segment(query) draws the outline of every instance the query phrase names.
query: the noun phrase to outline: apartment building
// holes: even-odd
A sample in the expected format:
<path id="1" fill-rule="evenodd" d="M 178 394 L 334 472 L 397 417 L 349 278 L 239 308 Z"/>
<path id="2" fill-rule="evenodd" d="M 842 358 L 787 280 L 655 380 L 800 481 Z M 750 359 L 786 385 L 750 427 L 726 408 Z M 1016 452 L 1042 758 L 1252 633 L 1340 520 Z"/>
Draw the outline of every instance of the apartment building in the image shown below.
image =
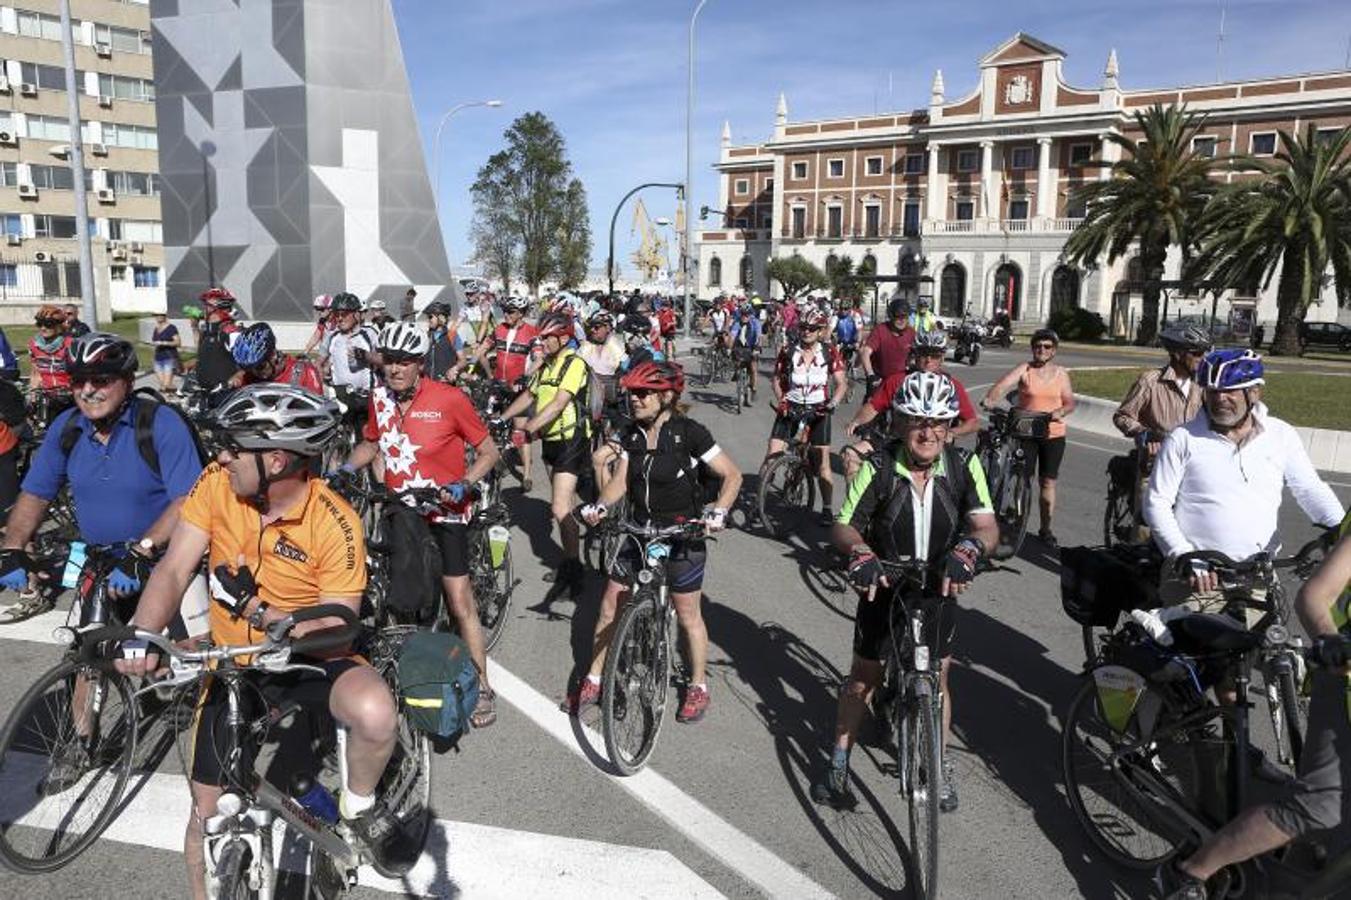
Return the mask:
<path id="1" fill-rule="evenodd" d="M 71 0 L 75 56 L 96 288 L 101 317 L 117 312 L 165 309 L 159 175 L 148 0 Z M 0 322 L 29 321 L 39 304 L 79 299 L 80 286 L 72 169 L 70 165 L 71 126 L 69 122 L 59 6 L 56 0 L 22 0 L 22 5 L 0 5 Z"/>
<path id="2" fill-rule="evenodd" d="M 944 317 L 1006 309 L 1017 323 L 1044 322 L 1054 309 L 1078 306 L 1100 313 L 1116 334 L 1128 334 L 1139 314 L 1143 276 L 1135 257 L 1083 270 L 1066 263 L 1063 244 L 1084 217 L 1073 190 L 1089 180 L 1106 178 L 1120 150 L 1106 135 L 1137 133 L 1133 115 L 1151 105 L 1178 103 L 1207 116 L 1194 148 L 1206 154 L 1276 154 L 1278 130 L 1304 130 L 1310 123 L 1329 134 L 1351 123 L 1351 70 L 1188 87 L 1124 89 L 1115 51 L 1108 52 L 1100 86 L 1085 89 L 1064 82 L 1064 51 L 1020 32 L 980 60 L 972 88 L 952 99 L 941 71 L 935 74 L 927 107 L 908 112 L 807 122 L 790 122 L 786 98 L 780 97 L 770 141 L 734 147 L 724 125 L 719 158 L 721 226 L 700 232 L 698 296 L 744 291 L 773 292 L 764 271 L 769 258 L 797 253 L 823 267 L 831 255 L 848 255 L 856 264 L 871 256 L 879 275 L 900 280 L 882 286 L 881 297 L 930 289 Z M 1241 331 L 1276 317 L 1275 280 L 1270 287 L 1185 296 L 1176 287 L 1166 290 L 1169 315 L 1210 316 Z M 1309 314 L 1310 321 L 1337 320 L 1338 308 L 1330 284 Z M 1173 256 L 1165 269 L 1164 281 L 1178 279 L 1180 259 Z"/>

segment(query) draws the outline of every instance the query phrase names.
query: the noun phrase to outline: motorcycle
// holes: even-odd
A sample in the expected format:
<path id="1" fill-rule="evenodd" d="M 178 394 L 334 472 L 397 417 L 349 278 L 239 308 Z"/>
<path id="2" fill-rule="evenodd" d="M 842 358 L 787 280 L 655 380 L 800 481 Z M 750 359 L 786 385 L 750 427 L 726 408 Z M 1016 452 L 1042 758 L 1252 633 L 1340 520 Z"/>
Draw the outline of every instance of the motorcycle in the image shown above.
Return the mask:
<path id="1" fill-rule="evenodd" d="M 982 340 L 984 344 L 992 344 L 1006 349 L 1011 347 L 1012 341 L 1011 325 L 1006 319 L 998 318 L 992 318 L 985 323 L 985 333 Z"/>
<path id="2" fill-rule="evenodd" d="M 968 365 L 975 366 L 980 356 L 982 344 L 986 334 L 986 328 L 979 320 L 966 317 L 951 331 L 954 347 L 953 358 L 955 362 L 966 361 Z"/>

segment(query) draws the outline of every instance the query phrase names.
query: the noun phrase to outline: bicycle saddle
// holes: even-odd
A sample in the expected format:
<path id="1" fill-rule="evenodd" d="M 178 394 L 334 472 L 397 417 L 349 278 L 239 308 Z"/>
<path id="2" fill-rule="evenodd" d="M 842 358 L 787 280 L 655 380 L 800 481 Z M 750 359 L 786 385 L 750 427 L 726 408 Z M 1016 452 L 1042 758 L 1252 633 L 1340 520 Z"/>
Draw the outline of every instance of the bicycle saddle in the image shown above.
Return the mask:
<path id="1" fill-rule="evenodd" d="M 1263 636 L 1249 630 L 1240 623 L 1227 616 L 1205 613 L 1195 613 L 1168 622 L 1168 627 L 1178 641 L 1178 648 L 1184 652 L 1240 652 L 1252 649 L 1261 644 Z"/>

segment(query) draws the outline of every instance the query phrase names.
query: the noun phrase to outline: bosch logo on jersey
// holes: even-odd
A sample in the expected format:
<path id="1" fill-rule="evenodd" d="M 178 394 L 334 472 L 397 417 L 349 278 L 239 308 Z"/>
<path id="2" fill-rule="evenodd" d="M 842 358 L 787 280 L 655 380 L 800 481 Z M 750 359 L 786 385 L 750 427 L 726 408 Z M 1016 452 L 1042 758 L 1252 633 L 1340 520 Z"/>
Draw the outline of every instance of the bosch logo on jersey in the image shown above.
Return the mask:
<path id="1" fill-rule="evenodd" d="M 424 410 L 411 410 L 406 416 L 411 419 L 418 419 L 432 421 L 439 421 L 443 418 L 441 410 L 435 409 L 426 409 Z"/>
<path id="2" fill-rule="evenodd" d="M 272 551 L 275 555 L 283 557 L 297 562 L 304 563 L 308 561 L 308 556 L 302 549 L 288 542 L 284 536 L 280 536 L 275 543 Z"/>

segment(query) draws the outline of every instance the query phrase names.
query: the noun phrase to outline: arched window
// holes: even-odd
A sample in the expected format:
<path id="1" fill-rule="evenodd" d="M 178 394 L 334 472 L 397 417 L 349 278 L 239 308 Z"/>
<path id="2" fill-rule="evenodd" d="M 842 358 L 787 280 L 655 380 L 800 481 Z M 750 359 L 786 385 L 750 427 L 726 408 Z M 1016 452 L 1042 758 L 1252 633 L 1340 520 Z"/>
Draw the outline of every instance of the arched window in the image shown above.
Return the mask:
<path id="1" fill-rule="evenodd" d="M 956 318 L 962 316 L 965 310 L 966 282 L 966 271 L 962 265 L 954 262 L 945 266 L 942 272 L 940 282 L 939 314 L 946 318 Z"/>
<path id="2" fill-rule="evenodd" d="M 1126 270 L 1126 279 L 1130 284 L 1132 291 L 1137 293 L 1143 290 L 1144 273 L 1141 260 L 1139 256 L 1133 256 L 1128 262 Z"/>
<path id="3" fill-rule="evenodd" d="M 859 264 L 858 273 L 865 273 L 875 274 L 877 271 L 877 262 L 876 258 L 870 250 L 863 257 Z"/>
<path id="4" fill-rule="evenodd" d="M 1077 271 L 1067 266 L 1061 265 L 1053 272 L 1051 285 L 1050 312 L 1053 315 L 1058 312 L 1079 307 L 1080 293 L 1080 276 Z"/>
<path id="5" fill-rule="evenodd" d="M 751 256 L 747 255 L 742 258 L 740 266 L 740 287 L 750 290 L 753 286 L 753 264 Z"/>
<path id="6" fill-rule="evenodd" d="M 715 256 L 710 259 L 709 265 L 708 286 L 713 287 L 720 287 L 722 276 L 722 264 L 720 258 Z"/>
<path id="7" fill-rule="evenodd" d="M 907 251 L 900 259 L 898 267 L 898 276 L 912 278 L 918 276 L 918 264 L 916 258 L 913 253 Z"/>
<path id="8" fill-rule="evenodd" d="M 1020 319 L 1022 308 L 1022 273 L 1020 268 L 1012 263 L 1005 263 L 997 269 L 994 279 L 992 305 L 994 311 L 1005 310 L 1013 321 Z"/>

